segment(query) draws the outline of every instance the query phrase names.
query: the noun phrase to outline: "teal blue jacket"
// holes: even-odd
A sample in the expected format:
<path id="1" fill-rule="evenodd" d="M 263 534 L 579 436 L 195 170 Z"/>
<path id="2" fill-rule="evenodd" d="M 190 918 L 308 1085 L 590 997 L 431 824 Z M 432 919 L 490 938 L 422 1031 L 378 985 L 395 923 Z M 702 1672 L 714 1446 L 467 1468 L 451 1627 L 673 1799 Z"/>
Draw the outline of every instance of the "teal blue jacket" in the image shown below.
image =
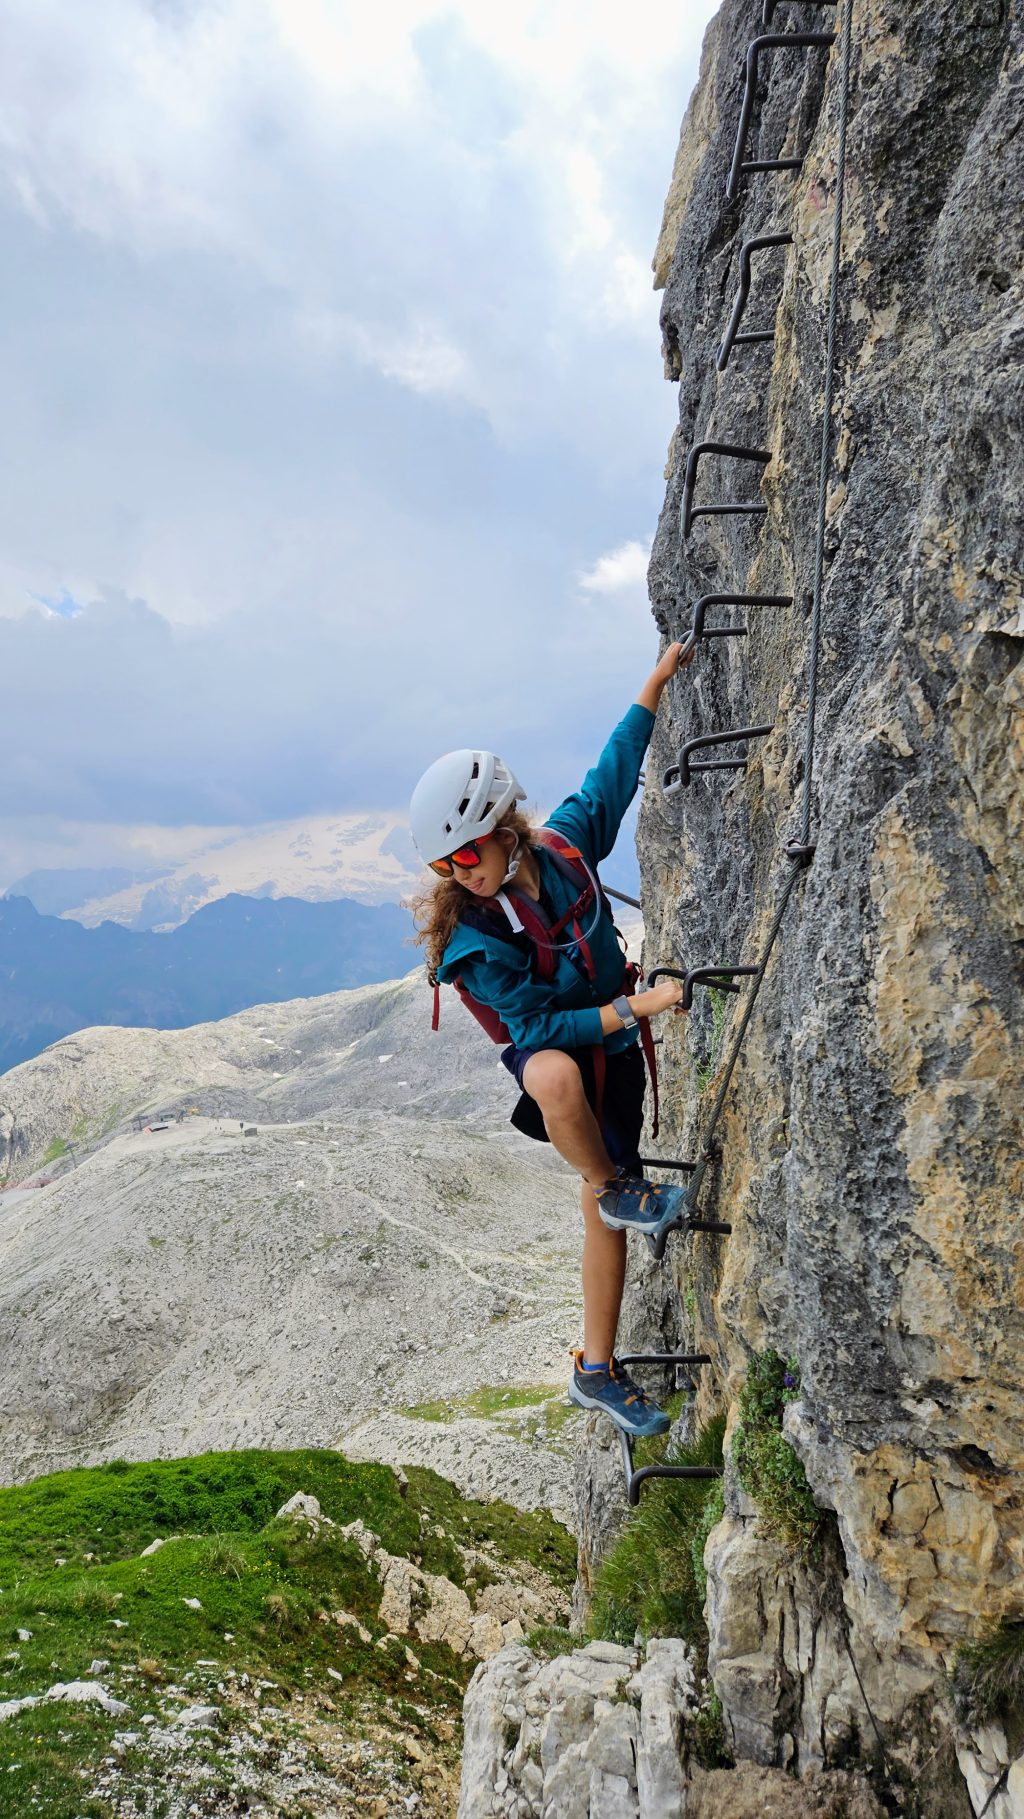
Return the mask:
<path id="1" fill-rule="evenodd" d="M 602 914 L 589 944 L 596 971 L 594 981 L 587 981 L 566 954 L 557 953 L 553 978 L 543 982 L 532 977 L 531 953 L 510 944 L 508 924 L 502 919 L 494 936 L 461 922 L 447 945 L 436 976 L 448 983 L 460 975 L 472 996 L 499 1013 L 517 1047 L 570 1049 L 603 1044 L 608 1053 L 622 1052 L 637 1040 L 636 1028 L 602 1035 L 600 1011 L 623 987 L 624 959 L 609 915 Z M 587 774 L 579 791 L 566 798 L 545 822 L 576 846 L 593 869 L 611 852 L 626 811 L 638 788 L 639 774 L 654 726 L 654 714 L 635 703 L 612 733 L 596 765 Z M 542 888 L 557 917 L 574 904 L 578 891 L 541 847 L 534 850 L 540 869 Z"/>

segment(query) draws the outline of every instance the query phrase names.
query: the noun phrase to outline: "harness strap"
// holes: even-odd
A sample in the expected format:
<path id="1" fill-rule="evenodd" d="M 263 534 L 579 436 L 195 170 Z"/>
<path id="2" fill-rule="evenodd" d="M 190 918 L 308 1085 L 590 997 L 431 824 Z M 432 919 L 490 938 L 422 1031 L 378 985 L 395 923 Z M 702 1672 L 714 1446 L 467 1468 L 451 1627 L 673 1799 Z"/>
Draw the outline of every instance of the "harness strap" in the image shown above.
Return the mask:
<path id="1" fill-rule="evenodd" d="M 653 1104 L 652 1117 L 652 1138 L 657 1139 L 659 1132 L 659 1092 L 656 1060 L 653 1036 L 649 1018 L 638 1019 L 640 1030 L 640 1039 L 651 1083 Z"/>
<path id="2" fill-rule="evenodd" d="M 583 913 L 588 909 L 594 901 L 594 893 L 589 883 L 585 889 L 571 906 L 554 922 L 550 925 L 548 932 L 550 936 L 554 937 L 563 931 L 567 926 L 581 922 Z"/>
<path id="3" fill-rule="evenodd" d="M 606 1056 L 604 1047 L 603 1043 L 592 1046 L 591 1052 L 595 1085 L 595 1115 L 599 1128 L 603 1129 L 604 1096 L 606 1075 Z"/>

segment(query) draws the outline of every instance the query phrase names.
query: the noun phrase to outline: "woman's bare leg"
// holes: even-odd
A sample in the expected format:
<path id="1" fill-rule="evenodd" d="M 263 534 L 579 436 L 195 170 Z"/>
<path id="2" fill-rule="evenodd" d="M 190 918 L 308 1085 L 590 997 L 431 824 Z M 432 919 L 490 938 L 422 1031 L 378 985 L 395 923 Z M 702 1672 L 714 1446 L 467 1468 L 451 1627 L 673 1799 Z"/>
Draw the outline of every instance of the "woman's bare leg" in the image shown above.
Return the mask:
<path id="1" fill-rule="evenodd" d="M 584 1355 L 587 1362 L 604 1363 L 612 1357 L 626 1271 L 626 1232 L 610 1230 L 601 1220 L 592 1184 L 612 1179 L 616 1172 L 584 1092 L 580 1069 L 562 1050 L 541 1051 L 531 1057 L 523 1071 L 523 1086 L 540 1106 L 550 1142 L 583 1177 L 581 1199 L 585 1228 L 582 1273 L 584 1309 Z"/>
<path id="2" fill-rule="evenodd" d="M 559 1050 L 548 1050 L 532 1055 L 523 1071 L 523 1087 L 540 1107 L 549 1139 L 558 1152 L 591 1184 L 598 1185 L 615 1177 L 616 1169 L 609 1156 L 596 1119 L 587 1101 L 579 1068 L 570 1056 Z"/>
<path id="3" fill-rule="evenodd" d="M 612 1358 L 623 1294 L 627 1256 L 626 1231 L 609 1229 L 601 1220 L 594 1193 L 585 1180 L 581 1185 L 581 1202 L 585 1226 L 582 1268 L 582 1280 L 584 1311 L 584 1358 L 589 1363 L 603 1363 Z"/>

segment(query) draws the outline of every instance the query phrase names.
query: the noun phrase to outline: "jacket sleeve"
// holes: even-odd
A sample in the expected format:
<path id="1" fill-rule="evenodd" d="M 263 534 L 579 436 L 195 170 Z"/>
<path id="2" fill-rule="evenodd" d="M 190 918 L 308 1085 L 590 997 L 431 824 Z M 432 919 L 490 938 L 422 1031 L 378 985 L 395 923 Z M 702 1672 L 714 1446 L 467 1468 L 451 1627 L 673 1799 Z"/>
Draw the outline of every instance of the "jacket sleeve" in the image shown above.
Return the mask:
<path id="1" fill-rule="evenodd" d="M 548 1047 L 571 1048 L 599 1045 L 603 1040 L 600 1006 L 592 1006 L 579 1009 L 559 1009 L 551 1004 L 551 985 L 532 979 L 528 973 L 475 954 L 460 965 L 461 974 L 471 995 L 496 1011 L 508 1028 L 513 1042 L 518 1047 L 544 1048 Z"/>
<path id="2" fill-rule="evenodd" d="M 610 736 L 596 764 L 587 774 L 580 789 L 565 799 L 549 817 L 546 824 L 568 837 L 594 866 L 600 863 L 612 850 L 624 815 L 637 790 L 640 772 L 654 726 L 654 714 L 638 704 L 633 704 Z"/>

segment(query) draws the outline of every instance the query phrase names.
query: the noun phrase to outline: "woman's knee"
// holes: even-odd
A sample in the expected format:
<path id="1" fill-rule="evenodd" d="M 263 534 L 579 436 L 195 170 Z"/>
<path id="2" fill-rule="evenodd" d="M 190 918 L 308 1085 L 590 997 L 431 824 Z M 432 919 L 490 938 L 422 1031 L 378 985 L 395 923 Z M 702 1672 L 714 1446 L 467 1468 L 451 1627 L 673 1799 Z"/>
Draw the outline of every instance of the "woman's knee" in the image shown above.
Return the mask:
<path id="1" fill-rule="evenodd" d="M 562 1050 L 539 1051 L 531 1057 L 523 1071 L 523 1086 L 546 1114 L 565 1114 L 576 1110 L 586 1102 L 581 1073 L 577 1063 Z"/>

